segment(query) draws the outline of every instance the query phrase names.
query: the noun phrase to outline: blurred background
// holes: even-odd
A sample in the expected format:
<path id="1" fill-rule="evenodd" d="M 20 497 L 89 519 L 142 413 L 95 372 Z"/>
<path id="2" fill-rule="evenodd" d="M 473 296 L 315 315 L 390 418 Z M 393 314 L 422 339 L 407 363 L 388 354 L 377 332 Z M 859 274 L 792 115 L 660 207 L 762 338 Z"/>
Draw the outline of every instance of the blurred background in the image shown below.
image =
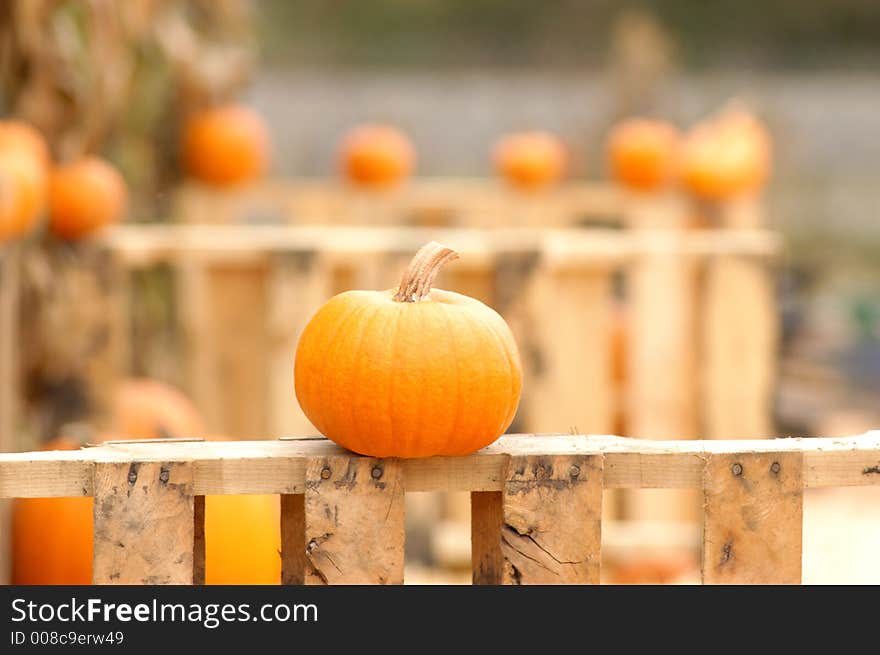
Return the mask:
<path id="1" fill-rule="evenodd" d="M 765 281 L 731 288 L 773 296 L 772 311 L 754 321 L 760 359 L 754 385 L 766 385 L 766 433 L 719 436 L 847 436 L 880 427 L 880 196 L 874 183 L 880 162 L 880 9 L 869 0 L 755 2 L 14 0 L 0 7 L 1 113 L 38 128 L 57 166 L 95 154 L 122 176 L 126 202 L 96 210 L 104 223 L 386 224 L 395 211 L 417 226 L 485 228 L 475 217 L 496 214 L 494 226 L 504 228 L 505 212 L 524 201 L 540 209 L 553 190 L 508 192 L 492 145 L 505 135 L 539 130 L 555 136 L 566 151 L 565 178 L 546 183 L 595 191 L 599 208 L 564 224 L 638 229 L 638 211 L 621 221 L 611 216 L 619 205 L 615 195 L 656 196 L 661 207 L 677 192 L 629 188 L 609 171 L 609 134 L 627 118 L 643 117 L 669 122 L 685 135 L 732 103 L 746 108 L 772 139 L 772 171 L 746 192 L 748 224 L 783 246 L 761 265 Z M 190 398 L 166 401 L 176 418 L 189 412 L 202 416 L 185 424 L 229 437 L 275 437 L 274 429 L 298 424 L 276 416 L 251 418 L 246 409 L 217 416 L 230 402 L 192 372 L 219 351 L 247 356 L 248 343 L 223 348 L 198 331 L 199 320 L 223 321 L 232 309 L 204 309 L 202 304 L 232 307 L 264 288 L 252 272 L 235 278 L 226 267 L 208 282 L 152 251 L 141 233 L 111 237 L 76 220 L 76 199 L 49 199 L 49 227 L 35 226 L 19 239 L 15 415 L 4 441 L 9 449 L 32 449 L 62 435 L 74 442 L 112 435 L 135 413 L 105 380 L 150 378 Z M 805 581 L 880 582 L 880 570 L 863 556 L 879 544 L 878 497 L 873 489 L 811 492 L 805 514 Z M 660 532 L 625 498 L 609 503 L 620 581 L 692 581 L 696 574 L 690 511 L 668 511 L 679 530 Z M 408 499 L 412 581 L 468 580 L 467 509 L 461 499 Z M 397 181 L 396 191 L 363 189 L 340 174 L 341 142 L 359 124 L 391 124 L 407 137 L 417 157 L 407 181 Z M 231 120 L 259 152 L 252 169 L 219 170 L 211 164 L 211 129 L 191 123 L 211 108 L 233 105 L 256 112 Z M 366 281 L 388 286 L 397 281 L 400 253 L 380 261 L 371 277 L 336 268 L 320 294 Z M 741 198 L 689 197 L 687 215 L 701 215 L 695 224 L 729 228 L 724 213 Z M 240 374 L 241 385 L 272 395 L 272 380 L 290 374 L 273 364 L 243 373 L 234 357 L 211 370 Z M 626 415 L 544 430 L 613 431 L 648 438 Z M 449 211 L 436 196 L 480 187 L 479 208 Z M 451 180 L 430 198 L 406 205 L 422 180 Z M 722 301 L 703 283 L 685 313 Z M 636 297 L 621 272 L 609 282 L 616 300 Z M 675 286 L 692 277 L 686 269 L 660 267 L 654 271 Z M 458 282 L 479 298 L 484 276 Z M 116 267 L 118 250 L 130 272 L 123 283 Z M 255 308 L 250 329 L 267 330 Z M 704 436 L 705 419 L 696 418 L 694 435 Z M 198 350 L 202 364 L 180 364 Z M 626 406 L 626 381 L 614 380 Z M 540 431 L 527 417 L 515 427 Z M 492 293 L 503 294 L 496 270 Z"/>

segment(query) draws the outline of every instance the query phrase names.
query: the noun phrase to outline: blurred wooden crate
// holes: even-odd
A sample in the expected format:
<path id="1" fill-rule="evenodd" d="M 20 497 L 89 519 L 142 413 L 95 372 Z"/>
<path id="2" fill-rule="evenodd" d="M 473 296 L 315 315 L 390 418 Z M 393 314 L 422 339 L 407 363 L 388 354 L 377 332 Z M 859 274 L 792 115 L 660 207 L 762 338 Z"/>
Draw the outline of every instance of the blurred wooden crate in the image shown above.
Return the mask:
<path id="1" fill-rule="evenodd" d="M 251 225 L 259 224 L 292 225 L 383 225 L 468 227 L 526 226 L 567 227 L 586 222 L 619 222 L 625 197 L 618 188 L 608 184 L 570 181 L 544 190 L 520 191 L 498 180 L 474 178 L 415 178 L 393 188 L 374 190 L 353 186 L 340 179 L 310 179 L 272 180 L 252 186 L 227 190 L 218 190 L 195 184 L 182 187 L 175 197 L 174 214 L 177 222 L 190 224 Z"/>

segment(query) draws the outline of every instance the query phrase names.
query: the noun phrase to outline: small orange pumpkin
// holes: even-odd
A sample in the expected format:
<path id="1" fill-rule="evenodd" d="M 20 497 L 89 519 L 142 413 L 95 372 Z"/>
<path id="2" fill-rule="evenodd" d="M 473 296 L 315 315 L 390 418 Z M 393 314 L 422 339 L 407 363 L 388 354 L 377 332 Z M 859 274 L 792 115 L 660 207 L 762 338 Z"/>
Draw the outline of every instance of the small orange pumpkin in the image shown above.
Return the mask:
<path id="1" fill-rule="evenodd" d="M 755 117 L 742 110 L 728 110 L 719 117 L 696 125 L 687 133 L 682 150 L 682 183 L 693 195 L 703 200 L 718 201 L 756 192 L 764 186 L 770 174 L 772 151 L 771 141 L 766 129 Z"/>
<path id="2" fill-rule="evenodd" d="M 508 135 L 500 139 L 494 146 L 492 155 L 495 167 L 499 174 L 515 187 L 528 190 L 542 188 L 558 182 L 564 174 L 567 166 L 566 148 L 557 137 L 547 132 L 534 131 Z"/>
<path id="3" fill-rule="evenodd" d="M 146 379 L 131 379 L 122 382 L 116 392 L 114 412 L 114 433 L 129 439 L 151 439 L 167 437 L 204 437 L 205 429 L 202 419 L 192 402 L 182 393 L 169 385 L 156 380 Z"/>
<path id="4" fill-rule="evenodd" d="M 0 152 L 7 152 L 12 150 L 28 152 L 45 170 L 51 164 L 51 157 L 47 143 L 39 131 L 27 123 L 17 120 L 0 120 Z"/>
<path id="5" fill-rule="evenodd" d="M 255 110 L 241 106 L 231 105 L 211 108 L 193 115 L 186 122 L 183 129 L 182 152 L 184 166 L 188 174 L 205 183 L 220 187 L 229 187 L 250 182 L 263 176 L 268 169 L 270 157 L 270 139 L 268 130 L 262 117 Z"/>
<path id="6" fill-rule="evenodd" d="M 678 130 L 671 124 L 661 121 L 642 119 L 630 119 L 616 125 L 609 135 L 607 147 L 609 166 L 613 177 L 626 186 L 641 191 L 650 191 L 663 187 L 675 179 L 677 172 L 678 147 L 680 138 Z"/>
<path id="7" fill-rule="evenodd" d="M 111 223 L 121 220 L 127 209 L 128 196 L 126 184 L 121 174 L 109 163 L 97 157 L 87 156 L 58 167 L 52 172 L 49 189 L 49 210 L 50 228 L 54 235 L 63 239 L 74 240 L 87 236 Z"/>
<path id="8" fill-rule="evenodd" d="M 47 169 L 40 155 L 25 145 L 0 150 L 0 240 L 22 236 L 31 230 L 45 209 L 47 189 Z"/>
<path id="9" fill-rule="evenodd" d="M 17 499 L 13 501 L 12 520 L 12 584 L 32 585 L 91 584 L 93 557 L 93 500 L 90 496 L 64 498 Z M 226 495 L 205 497 L 205 541 L 206 584 L 279 584 L 281 574 L 280 549 L 280 504 L 278 495 Z M 151 403 L 155 403 L 156 416 L 146 424 L 172 424 L 178 411 L 169 414 L 168 409 L 172 405 L 164 395 L 148 388 L 148 396 L 138 409 L 139 413 L 147 411 Z M 80 444 L 65 438 L 58 438 L 46 444 L 44 450 L 76 450 Z M 112 438 L 142 438 L 140 430 L 136 437 L 116 432 Z"/>
<path id="10" fill-rule="evenodd" d="M 42 135 L 33 126 L 18 120 L 0 120 L 0 241 L 22 236 L 29 231 L 45 208 L 50 157 L 49 149 Z"/>
<path id="11" fill-rule="evenodd" d="M 408 137 L 399 129 L 386 125 L 361 125 L 348 132 L 343 139 L 340 146 L 340 158 L 342 170 L 347 178 L 355 184 L 367 187 L 387 187 L 397 184 L 411 173 L 415 165 L 416 156 L 414 147 Z"/>
<path id="12" fill-rule="evenodd" d="M 349 291 L 333 297 L 312 317 L 301 335 L 295 358 L 295 391 L 304 413 L 324 435 L 352 451 L 369 456 L 406 458 L 469 454 L 495 441 L 514 419 L 521 391 L 522 375 L 519 353 L 508 325 L 496 312 L 474 298 L 430 287 L 442 265 L 458 256 L 452 250 L 432 241 L 415 255 L 397 289 L 382 291 Z"/>

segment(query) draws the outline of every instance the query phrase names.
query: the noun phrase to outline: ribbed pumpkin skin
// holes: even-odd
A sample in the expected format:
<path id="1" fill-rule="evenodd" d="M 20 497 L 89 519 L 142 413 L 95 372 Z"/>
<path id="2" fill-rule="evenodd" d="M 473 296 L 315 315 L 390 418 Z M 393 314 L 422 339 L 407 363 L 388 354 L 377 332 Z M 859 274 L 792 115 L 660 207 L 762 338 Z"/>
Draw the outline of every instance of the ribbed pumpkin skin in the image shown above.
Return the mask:
<path id="1" fill-rule="evenodd" d="M 324 435 L 348 449 L 368 456 L 413 458 L 440 455 L 466 455 L 486 446 L 502 435 L 512 421 L 518 405 L 522 383 L 520 359 L 511 332 L 502 318 L 493 310 L 473 298 L 434 288 L 427 299 L 419 302 L 398 302 L 392 299 L 394 291 L 350 291 L 335 296 L 320 309 L 305 328 L 298 345 L 295 364 L 295 393 L 305 414 Z"/>
<path id="2" fill-rule="evenodd" d="M 677 173 L 679 134 L 675 127 L 665 122 L 642 119 L 631 119 L 618 124 L 609 135 L 608 144 L 608 156 L 610 168 L 614 178 L 628 187 L 643 191 L 654 190 L 673 181 Z"/>

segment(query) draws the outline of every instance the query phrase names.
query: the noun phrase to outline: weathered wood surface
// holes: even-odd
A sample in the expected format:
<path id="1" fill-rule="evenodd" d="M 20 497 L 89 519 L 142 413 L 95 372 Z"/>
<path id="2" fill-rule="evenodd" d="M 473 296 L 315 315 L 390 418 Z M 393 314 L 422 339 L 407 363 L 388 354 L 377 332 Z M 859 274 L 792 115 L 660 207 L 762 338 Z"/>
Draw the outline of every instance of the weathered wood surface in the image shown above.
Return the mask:
<path id="1" fill-rule="evenodd" d="M 803 488 L 804 457 L 800 452 L 771 452 L 758 454 L 747 453 L 710 455 L 707 459 L 703 480 L 704 504 L 702 573 L 705 584 L 801 584 L 802 562 Z"/>
<path id="2" fill-rule="evenodd" d="M 474 494 L 472 521 L 472 557 L 474 584 L 597 584 L 599 579 L 601 544 L 602 482 L 602 460 L 601 456 L 567 455 L 547 456 L 532 455 L 509 457 L 502 493 Z"/>
<path id="3" fill-rule="evenodd" d="M 509 455 L 605 455 L 604 480 L 605 488 L 702 488 L 706 456 L 710 454 L 780 452 L 804 452 L 804 487 L 880 485 L 880 430 L 845 438 L 789 438 L 785 439 L 648 441 L 598 435 L 506 435 L 487 448 L 468 456 L 400 460 L 408 491 L 501 491 Z M 117 443 L 79 450 L 0 454 L 0 497 L 94 496 L 93 473 L 96 461 L 139 461 L 192 460 L 194 494 L 304 494 L 308 458 L 351 454 L 324 438 L 316 437 L 273 441 Z"/>
<path id="4" fill-rule="evenodd" d="M 94 487 L 94 555 L 93 580 L 95 584 L 193 584 L 197 578 L 194 551 L 196 543 L 195 521 L 196 513 L 193 491 L 193 467 L 190 462 L 167 460 L 133 463 L 102 461 L 95 464 Z"/>
<path id="5" fill-rule="evenodd" d="M 305 506 L 304 510 L 306 569 L 305 584 L 403 584 L 404 564 L 404 475 L 401 465 L 395 460 L 339 456 L 309 458 L 305 474 Z"/>

